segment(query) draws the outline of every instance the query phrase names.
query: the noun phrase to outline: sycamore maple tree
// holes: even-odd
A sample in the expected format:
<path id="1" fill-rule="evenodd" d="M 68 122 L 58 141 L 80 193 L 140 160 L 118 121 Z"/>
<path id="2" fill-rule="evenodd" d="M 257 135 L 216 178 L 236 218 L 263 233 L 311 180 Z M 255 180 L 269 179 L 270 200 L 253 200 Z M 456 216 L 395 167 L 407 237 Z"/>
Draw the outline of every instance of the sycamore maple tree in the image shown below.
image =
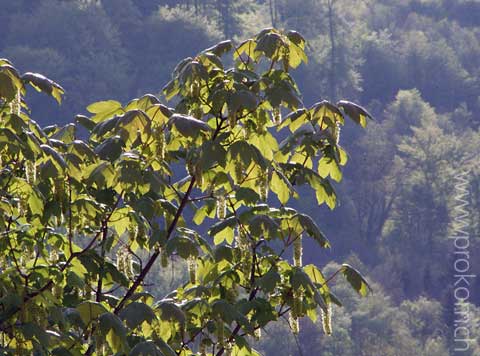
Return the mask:
<path id="1" fill-rule="evenodd" d="M 334 208 L 337 199 L 330 180 L 340 181 L 347 154 L 339 144 L 340 128 L 347 116 L 364 127 L 369 114 L 361 107 L 345 100 L 334 104 L 324 100 L 306 109 L 289 70 L 307 61 L 304 39 L 297 33 L 267 29 L 238 45 L 227 40 L 179 63 L 163 92 L 163 102 L 170 102 L 173 108 L 149 94 L 123 105 L 116 101 L 101 101 L 88 106 L 89 116 L 77 116 L 74 124 L 41 128 L 30 116 L 24 100 L 28 84 L 61 102 L 63 91 L 60 85 L 34 72 L 21 75 L 7 59 L 0 59 L 0 350 L 1 354 L 70 355 L 257 355 L 248 342 L 267 324 L 288 315 L 293 332 L 298 332 L 298 319 L 304 316 L 314 319 L 320 310 L 326 332 L 331 334 L 331 304 L 342 304 L 330 291 L 328 283 L 342 274 L 361 295 L 366 295 L 369 286 L 355 269 L 345 264 L 332 276 L 324 276 L 316 265 L 302 265 L 302 238 L 313 238 L 321 249 L 331 245 L 312 218 L 287 206 L 291 198 L 298 198 L 297 186 L 308 185 L 319 203 Z M 171 259 L 187 261 L 190 279 L 162 299 L 154 298 L 145 287 L 145 278 L 155 263 L 168 264 Z M 225 68 L 221 57 L 233 54 L 233 68 Z M 292 262 L 285 255 L 293 249 Z M 77 134 L 80 125 L 87 134 Z"/>

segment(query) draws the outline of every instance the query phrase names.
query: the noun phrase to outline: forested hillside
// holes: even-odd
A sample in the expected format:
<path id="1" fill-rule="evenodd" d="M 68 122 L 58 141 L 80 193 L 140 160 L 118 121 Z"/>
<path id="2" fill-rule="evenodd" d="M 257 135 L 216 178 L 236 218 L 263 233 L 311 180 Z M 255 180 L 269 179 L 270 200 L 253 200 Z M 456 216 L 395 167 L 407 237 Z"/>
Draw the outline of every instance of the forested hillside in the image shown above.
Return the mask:
<path id="1" fill-rule="evenodd" d="M 334 272 L 337 262 L 347 259 L 362 271 L 372 285 L 374 295 L 360 300 L 341 282 L 334 289 L 344 302 L 344 306 L 334 308 L 333 336 L 323 335 L 321 321 L 302 320 L 302 329 L 296 341 L 287 324 L 266 329 L 257 346 L 265 355 L 392 356 L 405 355 L 446 356 L 454 353 L 455 293 L 457 269 L 454 239 L 459 223 L 469 234 L 465 274 L 480 274 L 480 57 L 480 2 L 475 0 L 108 0 L 0 0 L 0 57 L 10 58 L 21 71 L 37 71 L 62 84 L 66 93 L 62 106 L 50 105 L 40 93 L 29 92 L 32 112 L 41 125 L 68 123 L 94 101 L 113 99 L 125 103 L 131 98 L 150 93 L 160 95 L 173 69 L 180 60 L 227 38 L 238 42 L 266 27 L 298 30 L 307 40 L 308 64 L 292 72 L 309 106 L 318 98 L 334 101 L 345 99 L 360 103 L 375 117 L 366 130 L 343 129 L 341 134 L 351 160 L 344 172 L 344 184 L 336 186 L 340 202 L 338 209 L 319 208 L 314 197 L 297 202 L 297 208 L 314 216 L 333 243 L 334 249 L 319 254 L 316 249 L 305 248 L 305 261 Z M 471 336 L 477 338 L 462 355 L 480 355 L 480 278 L 469 278 L 468 315 L 465 326 Z M 175 274 L 158 267 L 158 279 L 152 279 L 152 291 L 160 295 L 168 290 L 164 286 L 186 271 L 179 262 Z"/>

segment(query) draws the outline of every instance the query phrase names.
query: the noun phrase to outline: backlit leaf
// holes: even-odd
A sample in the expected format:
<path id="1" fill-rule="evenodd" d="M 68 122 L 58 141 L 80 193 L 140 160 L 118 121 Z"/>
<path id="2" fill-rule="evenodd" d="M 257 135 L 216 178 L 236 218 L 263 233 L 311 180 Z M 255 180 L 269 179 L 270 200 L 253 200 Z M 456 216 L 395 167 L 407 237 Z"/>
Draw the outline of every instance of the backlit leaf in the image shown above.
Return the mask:
<path id="1" fill-rule="evenodd" d="M 36 90 L 40 92 L 44 92 L 50 95 L 54 98 L 60 105 L 62 101 L 62 96 L 65 92 L 63 88 L 60 85 L 53 81 L 40 74 L 36 73 L 27 72 L 22 76 L 22 80 L 27 83 L 33 86 Z"/>
<path id="2" fill-rule="evenodd" d="M 367 282 L 359 272 L 348 264 L 342 264 L 342 268 L 341 270 L 343 274 L 352 287 L 357 291 L 360 295 L 365 297 L 371 289 Z"/>

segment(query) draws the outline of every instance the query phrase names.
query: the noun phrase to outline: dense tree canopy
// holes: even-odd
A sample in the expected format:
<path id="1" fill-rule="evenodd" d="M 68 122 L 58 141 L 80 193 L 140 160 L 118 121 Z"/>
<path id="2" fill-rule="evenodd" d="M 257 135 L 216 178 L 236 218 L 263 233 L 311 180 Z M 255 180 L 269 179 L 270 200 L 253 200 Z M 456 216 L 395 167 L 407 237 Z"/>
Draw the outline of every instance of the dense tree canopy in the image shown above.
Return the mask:
<path id="1" fill-rule="evenodd" d="M 339 143 L 341 127 L 347 117 L 365 127 L 370 114 L 357 104 L 342 100 L 335 105 L 325 100 L 305 108 L 290 70 L 307 61 L 304 38 L 298 33 L 267 29 L 238 45 L 226 40 L 180 62 L 164 89 L 165 99 L 175 102 L 175 108 L 166 107 L 151 93 L 123 105 L 113 100 L 96 102 L 86 107 L 91 116 L 77 116 L 76 123 L 42 128 L 26 114 L 25 88 L 28 84 L 62 102 L 63 88 L 44 76 L 30 72 L 20 75 L 9 60 L 0 61 L 2 196 L 0 223 L 2 232 L 1 245 L 0 313 L 1 349 L 5 354 L 76 354 L 185 355 L 221 355 L 227 351 L 236 355 L 256 355 L 248 340 L 268 324 L 288 313 L 292 330 L 298 334 L 298 320 L 305 315 L 316 321 L 318 308 L 321 312 L 326 334 L 331 334 L 331 307 L 342 302 L 329 290 L 329 283 L 341 273 L 359 294 L 365 296 L 369 287 L 364 278 L 347 263 L 326 277 L 315 264 L 302 264 L 302 239 L 311 238 L 323 249 L 331 245 L 312 218 L 288 206 L 289 198 L 300 198 L 297 187 L 305 184 L 312 189 L 318 203 L 335 208 L 336 196 L 330 180 L 339 181 L 348 156 Z M 189 279 L 160 299 L 144 290 L 144 282 L 156 261 L 166 267 L 170 258 L 187 260 Z M 235 60 L 233 68 L 226 68 L 220 57 L 231 53 Z M 80 125 L 89 132 L 83 141 L 77 134 Z M 275 137 L 278 130 L 286 137 L 281 143 Z M 293 262 L 285 254 L 293 249 Z"/>

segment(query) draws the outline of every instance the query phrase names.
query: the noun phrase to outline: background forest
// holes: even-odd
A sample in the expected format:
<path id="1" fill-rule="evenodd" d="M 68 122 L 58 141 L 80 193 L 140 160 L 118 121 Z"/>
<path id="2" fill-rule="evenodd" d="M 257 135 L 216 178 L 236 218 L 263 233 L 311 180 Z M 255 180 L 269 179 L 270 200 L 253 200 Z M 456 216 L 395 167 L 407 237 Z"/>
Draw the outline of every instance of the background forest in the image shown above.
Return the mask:
<path id="1" fill-rule="evenodd" d="M 314 255 L 305 250 L 305 263 L 314 263 L 329 271 L 335 269 L 335 262 L 346 258 L 366 275 L 375 291 L 369 298 L 360 299 L 340 282 L 333 288 L 345 303 L 344 307 L 334 309 L 333 336 L 324 336 L 320 324 L 306 320 L 296 341 L 285 323 L 266 330 L 257 348 L 266 355 L 397 355 L 453 355 L 453 328 L 455 317 L 453 290 L 455 279 L 452 231 L 460 202 L 464 202 L 470 236 L 470 273 L 480 273 L 480 116 L 480 2 L 476 0 L 112 0 L 91 1 L 71 0 L 0 0 L 0 57 L 10 58 L 21 71 L 39 71 L 59 83 L 67 90 L 63 106 L 49 105 L 38 93 L 30 92 L 32 112 L 41 125 L 68 122 L 91 102 L 110 99 L 122 101 L 148 92 L 159 93 L 177 62 L 225 38 L 240 40 L 269 26 L 298 30 L 307 38 L 310 63 L 294 73 L 307 106 L 313 104 L 312 97 L 336 100 L 345 98 L 363 104 L 376 119 L 365 131 L 346 129 L 341 134 L 352 160 L 345 172 L 345 183 L 337 187 L 341 204 L 334 212 L 316 206 L 315 199 L 299 201 L 297 207 L 315 217 L 335 246 L 333 250 Z M 472 335 L 480 335 L 480 279 L 470 279 L 469 318 L 466 323 Z M 158 269 L 154 292 L 162 295 L 185 269 L 177 263 L 174 271 Z M 478 338 L 463 355 L 480 355 L 480 342 Z M 458 173 L 468 171 L 463 177 L 466 183 L 459 188 Z"/>

